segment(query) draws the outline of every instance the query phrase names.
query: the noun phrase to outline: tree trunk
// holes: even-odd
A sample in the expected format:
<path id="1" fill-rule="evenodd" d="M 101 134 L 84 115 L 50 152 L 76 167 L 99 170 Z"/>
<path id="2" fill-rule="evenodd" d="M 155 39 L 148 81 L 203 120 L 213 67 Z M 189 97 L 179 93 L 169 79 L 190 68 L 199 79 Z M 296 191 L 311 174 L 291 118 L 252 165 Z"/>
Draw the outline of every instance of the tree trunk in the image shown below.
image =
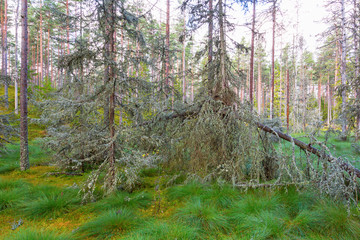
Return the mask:
<path id="1" fill-rule="evenodd" d="M 258 63 L 258 80 L 257 85 L 258 83 L 257 94 L 258 96 L 257 97 L 258 101 L 257 102 L 258 106 L 257 104 L 258 110 L 258 114 L 261 115 L 262 95 L 261 97 L 262 93 L 262 78 L 261 73 L 262 75 L 261 70 L 261 60 L 259 56 Z"/>
<path id="2" fill-rule="evenodd" d="M 27 112 L 28 114 L 27 105 L 27 81 L 28 65 L 27 60 L 28 54 L 27 43 L 28 39 L 27 8 L 27 0 L 22 0 L 22 9 L 21 13 L 22 21 L 22 32 L 21 55 L 21 77 L 20 82 L 21 86 L 20 91 L 20 166 L 21 172 L 30 168 L 29 158 L 28 143 L 28 135 Z"/>
<path id="3" fill-rule="evenodd" d="M 224 22 L 224 17 L 223 4 L 222 0 L 219 0 L 219 19 L 220 39 L 220 50 L 219 48 L 220 54 L 220 75 L 221 85 L 221 89 L 224 90 L 227 88 L 226 73 L 226 48 Z"/>
<path id="4" fill-rule="evenodd" d="M 66 29 L 67 33 L 67 54 L 70 54 L 69 39 L 69 5 L 68 0 L 66 0 L 66 5 L 67 21 Z"/>
<path id="5" fill-rule="evenodd" d="M 169 81 L 170 62 L 169 56 L 170 46 L 170 0 L 167 0 L 166 5 L 167 5 L 166 18 L 166 32 L 165 55 L 165 86 L 164 86 L 166 98 L 168 97 Z"/>
<path id="6" fill-rule="evenodd" d="M 289 128 L 290 120 L 289 122 L 290 110 L 290 85 L 289 70 L 287 70 L 287 79 L 286 83 L 287 81 L 286 88 L 286 116 L 287 128 L 287 132 L 289 132 Z"/>
<path id="7" fill-rule="evenodd" d="M 43 38 L 42 21 L 42 5 L 42 1 L 40 1 L 40 31 L 39 35 L 40 33 L 40 69 L 39 80 L 40 84 L 39 84 L 41 87 L 43 80 Z"/>
<path id="8" fill-rule="evenodd" d="M 184 11 L 184 30 L 183 46 L 182 57 L 182 77 L 183 97 L 183 101 L 185 104 L 186 100 L 186 43 L 185 39 L 186 29 L 186 15 Z"/>
<path id="9" fill-rule="evenodd" d="M 20 0 L 18 0 L 17 3 L 16 11 L 15 24 L 15 104 L 14 108 L 15 114 L 18 114 L 18 81 L 19 83 L 18 74 L 18 36 L 18 24 L 19 6 Z"/>
<path id="10" fill-rule="evenodd" d="M 250 80 L 249 93 L 249 97 L 251 111 L 253 108 L 253 94 L 254 76 L 254 53 L 255 47 L 254 49 L 255 34 L 255 30 L 256 12 L 256 0 L 253 0 L 253 10 L 252 23 L 252 27 L 251 46 L 250 65 Z"/>
<path id="11" fill-rule="evenodd" d="M 353 3 L 354 7 L 353 20 L 353 35 L 354 41 L 355 61 L 355 81 L 358 82 L 359 72 L 359 67 L 360 69 L 359 62 L 359 45 L 358 26 L 357 22 L 359 18 L 357 8 L 358 10 L 358 3 L 357 5 L 358 0 L 354 0 Z M 358 110 L 356 118 L 356 130 L 355 128 L 356 141 L 360 140 L 359 139 L 360 123 L 360 111 Z M 358 85 L 355 91 L 355 99 L 360 99 L 360 88 Z"/>
<path id="12" fill-rule="evenodd" d="M 331 98 L 331 90 L 330 81 L 330 77 L 328 74 L 327 83 L 327 97 L 328 107 L 327 111 L 328 111 L 327 123 L 330 128 L 330 125 L 332 117 L 331 111 L 332 107 Z"/>
<path id="13" fill-rule="evenodd" d="M 272 19 L 273 23 L 272 32 L 272 47 L 271 66 L 271 88 L 270 107 L 270 119 L 274 118 L 273 117 L 274 105 L 274 88 L 275 68 L 275 37 L 276 19 L 276 4 L 277 0 L 273 0 Z"/>
<path id="14" fill-rule="evenodd" d="M 2 14 L 2 22 L 1 20 L 2 26 L 2 74 L 1 74 L 4 81 L 5 99 L 5 105 L 7 109 L 9 107 L 8 96 L 8 85 L 9 85 L 7 73 L 7 0 L 5 0 L 4 6 L 2 0 L 1 3 L 4 8 Z"/>
<path id="15" fill-rule="evenodd" d="M 347 82 L 346 69 L 346 54 L 347 50 L 346 41 L 346 29 L 345 8 L 345 4 L 344 0 L 341 0 L 341 22 L 342 34 L 341 47 L 342 51 L 341 62 L 341 83 L 342 89 L 341 93 L 342 101 L 341 109 L 342 113 L 341 112 L 342 118 L 341 116 L 342 132 L 342 139 L 346 141 L 346 132 L 347 120 L 345 115 L 346 107 L 346 92 L 345 87 Z"/>
<path id="16" fill-rule="evenodd" d="M 318 105 L 318 115 L 320 120 L 322 119 L 321 110 L 321 82 L 322 76 L 320 73 L 320 76 L 318 80 L 318 91 L 317 95 Z"/>
<path id="17" fill-rule="evenodd" d="M 213 0 L 209 0 L 209 16 L 208 35 L 208 69 L 209 67 L 208 74 L 208 79 L 209 81 L 213 81 L 213 73 L 214 73 L 212 69 L 213 48 Z"/>

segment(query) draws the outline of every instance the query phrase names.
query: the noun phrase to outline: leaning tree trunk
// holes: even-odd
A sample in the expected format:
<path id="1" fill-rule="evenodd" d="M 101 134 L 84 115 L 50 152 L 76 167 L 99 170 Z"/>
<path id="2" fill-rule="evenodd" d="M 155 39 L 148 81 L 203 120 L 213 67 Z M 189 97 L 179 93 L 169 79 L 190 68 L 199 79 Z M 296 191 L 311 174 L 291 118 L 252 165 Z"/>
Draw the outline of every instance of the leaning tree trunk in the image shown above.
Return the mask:
<path id="1" fill-rule="evenodd" d="M 28 143 L 28 135 L 27 112 L 28 114 L 27 105 L 27 82 L 28 64 L 27 59 L 28 61 L 28 51 L 27 47 L 28 37 L 27 11 L 27 0 L 22 0 L 22 8 L 21 12 L 22 20 L 22 31 L 21 54 L 21 74 L 20 85 L 21 83 L 20 90 L 20 168 L 22 171 L 26 170 L 30 168 L 29 158 Z"/>

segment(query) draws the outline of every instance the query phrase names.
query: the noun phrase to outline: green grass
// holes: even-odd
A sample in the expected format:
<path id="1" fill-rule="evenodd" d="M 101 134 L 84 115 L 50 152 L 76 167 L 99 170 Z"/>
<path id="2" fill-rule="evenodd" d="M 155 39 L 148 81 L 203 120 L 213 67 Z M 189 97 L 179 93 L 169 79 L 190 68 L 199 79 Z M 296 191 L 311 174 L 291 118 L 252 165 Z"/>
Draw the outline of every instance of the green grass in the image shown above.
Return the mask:
<path id="1" fill-rule="evenodd" d="M 43 187 L 40 191 L 38 190 L 33 193 L 34 197 L 31 199 L 25 199 L 22 205 L 24 214 L 30 218 L 44 218 L 42 217 L 51 218 L 56 218 L 71 211 L 80 203 L 80 199 L 77 195 L 77 192 L 72 190 L 66 189 L 58 190 L 60 189 Z"/>
<path id="2" fill-rule="evenodd" d="M 70 235 L 66 234 L 59 234 L 55 232 L 52 231 L 40 230 L 32 228 L 28 228 L 26 229 L 22 229 L 16 233 L 12 235 L 9 239 L 16 240 L 69 240 L 73 239 Z"/>
<path id="3" fill-rule="evenodd" d="M 110 210 L 104 213 L 97 217 L 93 220 L 84 224 L 84 225 L 80 226 L 77 232 L 78 236 L 83 238 L 86 237 L 95 237 L 98 239 L 107 239 L 113 237 L 115 234 L 120 233 L 122 234 L 131 230 L 138 226 L 140 224 L 144 222 L 144 220 L 137 216 L 134 211 L 125 208 L 121 208 L 116 210 Z"/>
<path id="4" fill-rule="evenodd" d="M 20 149 L 19 144 L 15 144 L 11 145 L 9 144 L 5 153 L 1 154 L 0 169 L 0 174 L 1 174 L 15 170 L 19 169 Z M 39 141 L 34 140 L 29 143 L 29 157 L 30 165 L 33 166 L 41 165 L 46 164 L 51 161 L 51 154 L 47 151 L 43 149 L 40 145 Z"/>
<path id="5" fill-rule="evenodd" d="M 162 221 L 156 221 L 154 222 L 152 221 L 145 224 L 143 228 L 137 230 L 126 236 L 124 239 L 141 240 L 152 240 L 156 239 L 167 240 L 172 240 L 176 239 L 180 240 L 197 239 L 202 239 L 201 235 L 198 228 L 193 227 L 181 224 L 164 222 Z"/>
<path id="6" fill-rule="evenodd" d="M 227 232 L 230 228 L 230 224 L 227 217 L 223 215 L 219 209 L 215 208 L 199 198 L 194 198 L 187 202 L 185 206 L 177 210 L 174 216 L 176 220 L 178 220 L 183 223 L 188 225 L 197 227 L 201 229 L 205 232 L 214 232 L 212 233 Z"/>
<path id="7" fill-rule="evenodd" d="M 109 196 L 93 204 L 93 208 L 97 211 L 101 211 L 119 208 L 127 208 L 136 209 L 145 208 L 151 205 L 153 199 L 150 193 L 146 192 L 142 192 L 130 194 L 131 193 L 117 191 Z"/>

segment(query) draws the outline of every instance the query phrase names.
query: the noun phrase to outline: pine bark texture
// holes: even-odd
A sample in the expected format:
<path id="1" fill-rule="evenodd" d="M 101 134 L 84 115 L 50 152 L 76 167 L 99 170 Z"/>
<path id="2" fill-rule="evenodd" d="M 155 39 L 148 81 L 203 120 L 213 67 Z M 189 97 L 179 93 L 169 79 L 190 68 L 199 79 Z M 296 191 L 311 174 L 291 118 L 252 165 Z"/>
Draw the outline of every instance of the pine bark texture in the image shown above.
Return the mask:
<path id="1" fill-rule="evenodd" d="M 27 116 L 28 112 L 27 105 L 27 87 L 28 75 L 27 77 L 28 69 L 28 44 L 27 46 L 28 38 L 28 27 L 27 18 L 28 20 L 27 11 L 27 0 L 21 0 L 22 2 L 21 18 L 22 24 L 22 31 L 21 54 L 21 75 L 20 84 L 21 82 L 20 91 L 20 170 L 22 171 L 26 170 L 30 168 L 29 158 L 28 141 L 28 125 Z"/>
<path id="2" fill-rule="evenodd" d="M 253 99 L 254 73 L 254 54 L 255 46 L 254 48 L 255 36 L 255 30 L 256 12 L 256 0 L 253 0 L 253 7 L 252 26 L 251 45 L 250 65 L 250 80 L 249 89 L 250 107 L 252 111 L 253 105 Z"/>

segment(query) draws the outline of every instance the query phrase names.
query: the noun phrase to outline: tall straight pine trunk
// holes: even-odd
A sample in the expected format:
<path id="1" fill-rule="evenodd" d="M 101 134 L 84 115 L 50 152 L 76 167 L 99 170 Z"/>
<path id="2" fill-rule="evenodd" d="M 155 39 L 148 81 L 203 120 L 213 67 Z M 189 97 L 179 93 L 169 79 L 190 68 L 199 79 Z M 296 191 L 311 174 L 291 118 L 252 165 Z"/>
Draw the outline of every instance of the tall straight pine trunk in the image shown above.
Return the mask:
<path id="1" fill-rule="evenodd" d="M 21 172 L 30 168 L 29 158 L 28 143 L 28 135 L 27 112 L 28 114 L 27 105 L 27 85 L 28 75 L 27 77 L 28 69 L 28 51 L 27 47 L 28 35 L 27 10 L 27 0 L 22 0 L 21 20 L 22 18 L 22 31 L 21 54 L 21 74 L 20 85 L 21 83 L 20 90 L 20 166 Z"/>

